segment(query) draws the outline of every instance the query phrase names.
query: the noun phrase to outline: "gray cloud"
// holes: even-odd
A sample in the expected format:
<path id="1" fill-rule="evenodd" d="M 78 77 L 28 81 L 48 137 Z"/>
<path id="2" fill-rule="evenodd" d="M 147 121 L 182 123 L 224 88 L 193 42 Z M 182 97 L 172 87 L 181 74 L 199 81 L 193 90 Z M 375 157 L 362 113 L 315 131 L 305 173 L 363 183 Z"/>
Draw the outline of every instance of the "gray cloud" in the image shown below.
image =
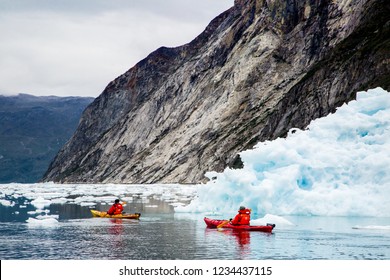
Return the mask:
<path id="1" fill-rule="evenodd" d="M 15 12 L 26 11 L 50 11 L 58 13 L 79 13 L 84 15 L 110 11 L 126 10 L 130 10 L 134 12 L 142 12 L 146 11 L 163 16 L 179 18 L 184 18 L 187 20 L 193 20 L 197 21 L 203 17 L 207 17 L 211 14 L 215 15 L 215 11 L 229 7 L 233 5 L 233 0 L 230 1 L 224 0 L 142 0 L 0 0 L 0 10 L 8 12 L 17 11 Z"/>
<path id="2" fill-rule="evenodd" d="M 8 0 L 0 0 L 0 32 L 2 39 L 0 46 L 0 94 L 15 94 L 21 92 L 39 95 L 62 95 L 97 96 L 110 81 L 127 70 L 154 50 L 161 46 L 178 46 L 189 42 L 199 34 L 213 18 L 233 5 L 233 0 L 109 0 L 27 0 L 22 1 Z"/>

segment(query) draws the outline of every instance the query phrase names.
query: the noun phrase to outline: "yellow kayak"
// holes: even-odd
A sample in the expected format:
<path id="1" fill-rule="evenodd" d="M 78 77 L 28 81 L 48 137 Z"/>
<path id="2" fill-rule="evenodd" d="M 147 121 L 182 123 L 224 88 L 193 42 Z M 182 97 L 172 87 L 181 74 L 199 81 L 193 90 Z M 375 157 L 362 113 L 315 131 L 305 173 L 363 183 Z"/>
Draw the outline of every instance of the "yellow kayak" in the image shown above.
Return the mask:
<path id="1" fill-rule="evenodd" d="M 93 216 L 94 217 L 107 218 L 124 219 L 140 219 L 138 218 L 142 215 L 140 213 L 128 214 L 123 214 L 111 215 L 107 214 L 107 212 L 100 211 L 96 210 L 90 210 Z"/>

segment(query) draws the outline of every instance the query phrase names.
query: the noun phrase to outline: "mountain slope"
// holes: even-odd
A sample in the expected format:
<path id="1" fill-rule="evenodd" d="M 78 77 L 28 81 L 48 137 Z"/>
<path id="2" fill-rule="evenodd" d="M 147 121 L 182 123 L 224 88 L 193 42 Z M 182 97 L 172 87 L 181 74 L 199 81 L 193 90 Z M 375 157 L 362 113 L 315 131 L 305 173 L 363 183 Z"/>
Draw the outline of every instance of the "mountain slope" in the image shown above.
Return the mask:
<path id="1" fill-rule="evenodd" d="M 241 163 L 237 153 L 250 148 L 259 141 L 284 136 L 291 127 L 304 128 L 313 119 L 326 115 L 342 104 L 354 98 L 356 91 L 378 86 L 389 89 L 390 9 L 388 1 L 380 0 L 312 0 L 308 1 L 278 0 L 236 0 L 235 5 L 212 21 L 202 34 L 186 45 L 175 48 L 160 48 L 109 84 L 101 95 L 86 109 L 76 133 L 54 159 L 44 179 L 65 182 L 112 182 L 135 183 L 172 182 L 190 183 L 204 180 L 204 172 L 212 170 L 221 171 L 227 166 L 240 167 Z"/>
<path id="2" fill-rule="evenodd" d="M 49 165 L 59 150 L 72 135 L 77 127 L 82 112 L 93 100 L 93 98 L 65 97 L 40 97 L 24 94 L 20 94 L 16 96 L 0 96 L 0 183 L 8 183 L 12 182 L 25 183 L 31 183 L 36 182 L 42 178 Z"/>

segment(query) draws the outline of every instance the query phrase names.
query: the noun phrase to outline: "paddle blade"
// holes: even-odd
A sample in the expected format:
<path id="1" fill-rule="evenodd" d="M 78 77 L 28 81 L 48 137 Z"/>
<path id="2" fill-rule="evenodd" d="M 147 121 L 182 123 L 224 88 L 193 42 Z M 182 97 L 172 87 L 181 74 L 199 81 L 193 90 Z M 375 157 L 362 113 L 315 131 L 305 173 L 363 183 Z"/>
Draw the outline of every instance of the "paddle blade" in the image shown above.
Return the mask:
<path id="1" fill-rule="evenodd" d="M 217 226 L 217 228 L 221 228 L 230 222 L 231 221 L 227 220 L 223 222 Z"/>

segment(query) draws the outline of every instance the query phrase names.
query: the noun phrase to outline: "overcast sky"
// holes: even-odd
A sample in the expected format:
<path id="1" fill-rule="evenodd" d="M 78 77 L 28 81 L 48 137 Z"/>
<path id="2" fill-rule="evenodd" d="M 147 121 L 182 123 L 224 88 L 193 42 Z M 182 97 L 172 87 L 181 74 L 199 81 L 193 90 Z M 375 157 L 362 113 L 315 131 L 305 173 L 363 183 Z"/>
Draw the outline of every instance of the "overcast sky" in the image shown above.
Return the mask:
<path id="1" fill-rule="evenodd" d="M 202 32 L 210 21 L 222 12 L 233 6 L 235 0 L 0 0 L 0 94 L 6 95 L 24 93 L 37 95 L 80 96 L 98 96 L 109 82 L 123 73 L 160 46 L 175 47 L 189 42 Z"/>

